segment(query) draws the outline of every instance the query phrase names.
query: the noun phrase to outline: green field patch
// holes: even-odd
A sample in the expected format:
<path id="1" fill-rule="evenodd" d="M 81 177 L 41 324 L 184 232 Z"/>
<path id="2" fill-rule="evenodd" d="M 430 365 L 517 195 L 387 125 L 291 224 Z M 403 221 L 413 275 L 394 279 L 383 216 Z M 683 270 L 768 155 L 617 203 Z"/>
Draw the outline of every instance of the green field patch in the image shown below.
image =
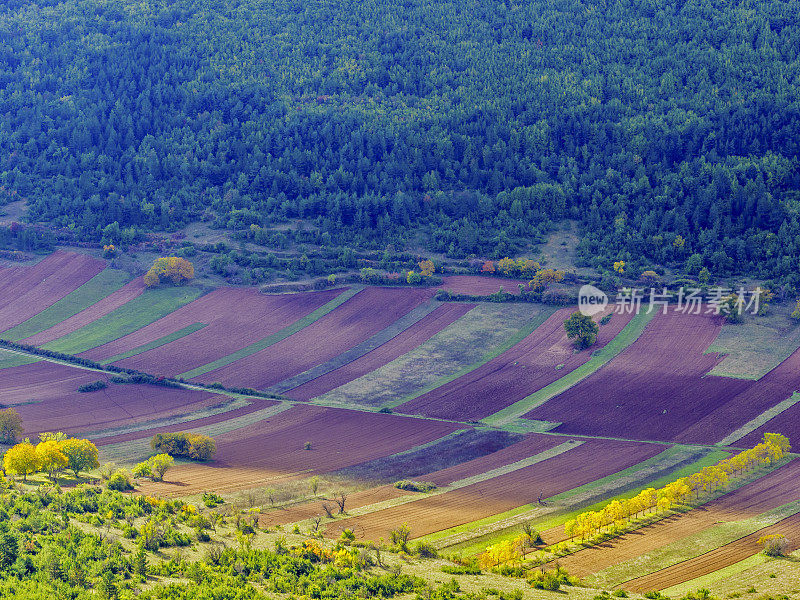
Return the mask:
<path id="1" fill-rule="evenodd" d="M 483 364 L 487 353 L 498 354 L 510 347 L 519 340 L 520 329 L 530 326 L 536 327 L 554 312 L 553 308 L 537 305 L 480 303 L 462 317 L 413 350 L 372 372 L 318 397 L 318 401 L 325 405 L 390 407 L 405 402 L 450 381 L 470 368 L 464 365 Z"/>
<path id="2" fill-rule="evenodd" d="M 207 324 L 201 323 L 194 323 L 168 335 L 138 347 L 100 362 L 104 365 L 109 364 L 134 356 L 170 343 L 195 332 L 207 326 Z"/>
<path id="3" fill-rule="evenodd" d="M 703 588 L 707 589 L 716 582 L 723 580 L 730 580 L 747 570 L 767 562 L 774 560 L 764 555 L 759 553 L 736 563 L 715 571 L 704 576 L 699 577 L 666 589 L 661 592 L 667 595 L 677 595 L 682 596 Z"/>
<path id="4" fill-rule="evenodd" d="M 751 518 L 719 524 L 666 545 L 647 554 L 615 565 L 590 576 L 585 579 L 588 584 L 606 588 L 616 587 L 626 582 L 649 574 L 697 557 L 769 526 L 800 511 L 800 499 L 786 504 Z"/>
<path id="5" fill-rule="evenodd" d="M 755 316 L 747 315 L 744 323 L 723 325 L 716 339 L 706 351 L 708 353 L 718 353 L 727 355 L 709 373 L 713 375 L 753 380 L 759 379 L 768 372 L 773 369 L 800 347 L 800 325 L 795 324 L 788 316 L 790 308 L 773 306 L 767 316 Z"/>
<path id="6" fill-rule="evenodd" d="M 2 334 L 2 338 L 14 341 L 18 341 L 28 338 L 54 326 L 91 306 L 122 287 L 128 282 L 129 278 L 125 272 L 115 269 L 107 268 L 85 283 L 41 312 Z"/>
<path id="7" fill-rule="evenodd" d="M 186 287 L 167 287 L 148 290 L 112 312 L 61 338 L 42 346 L 46 349 L 69 354 L 78 354 L 123 337 L 165 316 L 196 299 L 204 292 L 200 288 L 190 286 Z"/>
<path id="8" fill-rule="evenodd" d="M 498 412 L 483 419 L 484 423 L 494 426 L 502 426 L 509 423 L 536 408 L 555 396 L 567 390 L 592 374 L 619 354 L 639 338 L 647 325 L 657 313 L 657 311 L 639 311 L 616 337 L 602 348 L 592 353 L 588 361 L 554 382 Z"/>
<path id="9" fill-rule="evenodd" d="M 347 289 L 332 300 L 304 317 L 277 332 L 231 354 L 181 374 L 178 378 L 191 379 L 223 367 L 243 358 L 250 356 L 279 342 L 315 322 L 351 298 L 363 288 L 356 287 Z"/>
<path id="10" fill-rule="evenodd" d="M 2 369 L 30 364 L 37 362 L 41 359 L 31 355 L 22 354 L 1 349 L 0 350 L 0 369 Z"/>

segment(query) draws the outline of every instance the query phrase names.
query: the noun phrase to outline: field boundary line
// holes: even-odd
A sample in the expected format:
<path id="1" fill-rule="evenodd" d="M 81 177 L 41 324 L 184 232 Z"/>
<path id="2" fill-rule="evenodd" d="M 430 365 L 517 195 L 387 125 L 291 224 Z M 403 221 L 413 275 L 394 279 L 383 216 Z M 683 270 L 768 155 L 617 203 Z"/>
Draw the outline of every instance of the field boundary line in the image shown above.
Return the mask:
<path id="1" fill-rule="evenodd" d="M 5 348 L 0 348 L 0 370 L 30 364 L 41 361 L 42 359 L 34 355 L 30 355 L 13 351 Z M 4 352 L 8 354 L 8 356 L 4 356 Z"/>
<path id="2" fill-rule="evenodd" d="M 540 311 L 536 315 L 514 334 L 483 355 L 479 360 L 437 380 L 419 390 L 394 401 L 384 404 L 385 407 L 394 408 L 402 404 L 409 402 L 475 370 L 507 351 L 530 335 L 555 312 L 556 308 L 542 306 Z"/>
<path id="3" fill-rule="evenodd" d="M 345 290 L 327 303 L 282 329 L 266 337 L 235 352 L 211 362 L 200 366 L 178 375 L 177 378 L 191 379 L 226 366 L 256 353 L 269 347 L 298 332 L 326 315 L 364 289 L 362 285 L 345 289 Z"/>
<path id="4" fill-rule="evenodd" d="M 264 390 L 276 394 L 283 394 L 288 391 L 345 366 L 394 339 L 437 309 L 443 305 L 440 301 L 430 300 L 413 309 L 385 328 L 368 339 L 331 359 L 306 371 L 290 377 Z"/>
<path id="5" fill-rule="evenodd" d="M 662 473 L 671 472 L 689 461 L 695 462 L 708 453 L 707 449 L 691 447 L 678 447 L 677 451 L 672 447 L 657 455 L 620 471 L 545 499 L 550 505 L 529 504 L 475 522 L 451 528 L 449 534 L 443 536 L 448 530 L 431 534 L 422 538 L 433 543 L 438 549 L 462 544 L 495 534 L 528 520 L 553 515 L 564 514 L 595 502 L 599 502 L 629 488 L 635 489 L 641 486 L 641 481 L 649 481 Z"/>
<path id="6" fill-rule="evenodd" d="M 209 324 L 198 322 L 187 326 L 172 333 L 112 357 L 99 361 L 101 365 L 106 365 L 135 356 L 170 343 L 200 330 Z"/>
<path id="7" fill-rule="evenodd" d="M 360 507 L 348 513 L 348 517 L 357 517 L 377 512 L 386 509 L 437 496 L 492 479 L 539 463 L 567 452 L 583 444 L 583 441 L 569 441 L 521 460 L 478 474 L 455 481 L 445 486 L 438 487 L 430 492 L 414 493 Z M 328 523 L 331 524 L 336 522 L 335 520 Z"/>
<path id="8" fill-rule="evenodd" d="M 769 408 L 753 419 L 718 442 L 716 446 L 726 446 L 731 445 L 762 426 L 772 419 L 791 407 L 800 402 L 800 393 L 796 391 L 790 397 Z"/>
<path id="9" fill-rule="evenodd" d="M 12 328 L 1 333 L 2 337 L 16 342 L 38 334 L 79 313 L 107 297 L 125 286 L 128 282 L 127 274 L 121 271 L 107 267 L 88 281 L 40 312 Z"/>
<path id="10" fill-rule="evenodd" d="M 513 404 L 483 419 L 482 422 L 492 426 L 501 427 L 511 422 L 543 404 L 549 400 L 576 385 L 593 374 L 629 347 L 639 338 L 658 311 L 639 311 L 624 328 L 610 341 L 602 348 L 594 352 L 587 361 L 559 379 Z"/>

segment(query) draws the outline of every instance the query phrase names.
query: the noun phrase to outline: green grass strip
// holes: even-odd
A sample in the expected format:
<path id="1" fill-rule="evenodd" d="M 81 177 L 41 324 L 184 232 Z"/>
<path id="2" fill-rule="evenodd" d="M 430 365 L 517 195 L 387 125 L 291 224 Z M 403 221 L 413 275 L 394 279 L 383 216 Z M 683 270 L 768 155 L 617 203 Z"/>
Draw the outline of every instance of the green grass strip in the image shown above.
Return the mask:
<path id="1" fill-rule="evenodd" d="M 634 342 L 642 333 L 647 325 L 658 312 L 654 310 L 649 312 L 641 311 L 635 315 L 617 336 L 602 348 L 594 352 L 588 361 L 554 382 L 483 420 L 488 425 L 500 427 L 529 412 L 588 377 L 615 357 Z"/>
<path id="2" fill-rule="evenodd" d="M 504 342 L 483 355 L 479 360 L 437 380 L 425 387 L 390 403 L 384 405 L 392 408 L 415 399 L 475 370 L 514 346 L 530 334 L 555 312 L 555 308 L 542 306 L 540 312 L 522 328 Z"/>
<path id="3" fill-rule="evenodd" d="M 39 362 L 39 358 L 30 355 L 20 354 L 10 352 L 0 349 L 0 369 L 2 369 L 30 364 L 37 362 Z"/>
<path id="4" fill-rule="evenodd" d="M 281 341 L 315 322 L 351 298 L 363 288 L 356 287 L 347 289 L 335 298 L 316 310 L 281 330 L 231 354 L 178 375 L 179 378 L 190 379 L 223 367 L 243 358 L 247 357 Z"/>
<path id="5" fill-rule="evenodd" d="M 661 591 L 663 594 L 671 596 L 683 596 L 689 593 L 704 588 L 710 589 L 713 584 L 719 582 L 735 581 L 739 579 L 739 575 L 745 571 L 775 559 L 760 553 L 723 568 L 706 575 L 699 577 L 666 589 Z"/>
<path id="6" fill-rule="evenodd" d="M 168 335 L 133 349 L 124 353 L 119 354 L 108 359 L 101 361 L 103 365 L 109 364 L 134 356 L 170 343 L 197 331 L 207 326 L 207 324 L 198 322 L 190 325 Z"/>
<path id="7" fill-rule="evenodd" d="M 41 312 L 9 330 L 3 333 L 2 338 L 13 341 L 19 341 L 37 334 L 69 318 L 101 300 L 125 285 L 129 278 L 123 271 L 107 268 L 78 288 L 74 290 Z"/>
<path id="8" fill-rule="evenodd" d="M 165 316 L 196 299 L 204 292 L 199 288 L 190 286 L 188 287 L 167 287 L 148 290 L 114 311 L 59 339 L 44 345 L 43 348 L 69 354 L 77 354 L 118 339 L 135 331 Z"/>

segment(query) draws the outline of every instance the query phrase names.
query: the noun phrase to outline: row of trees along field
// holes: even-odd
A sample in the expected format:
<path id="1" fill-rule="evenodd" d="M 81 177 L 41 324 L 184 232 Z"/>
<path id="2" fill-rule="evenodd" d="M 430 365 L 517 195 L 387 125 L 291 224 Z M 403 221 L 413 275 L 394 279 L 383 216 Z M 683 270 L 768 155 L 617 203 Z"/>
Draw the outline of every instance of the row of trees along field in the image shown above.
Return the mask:
<path id="1" fill-rule="evenodd" d="M 613 500 L 600 510 L 583 512 L 565 523 L 564 530 L 568 540 L 549 548 L 556 554 L 568 551 L 578 537 L 581 542 L 587 542 L 598 536 L 623 531 L 632 525 L 634 520 L 648 513 L 666 512 L 677 506 L 699 500 L 703 494 L 712 494 L 727 487 L 731 478 L 743 475 L 760 467 L 773 464 L 786 456 L 791 449 L 788 438 L 780 434 L 766 433 L 761 443 L 730 458 L 721 461 L 689 476 L 680 478 L 658 489 L 652 488 L 644 489 L 632 498 Z M 479 557 L 481 564 L 486 567 L 494 567 L 523 559 L 528 551 L 543 543 L 541 536 L 527 524 L 522 534 L 512 539 L 499 542 L 488 547 Z M 772 545 L 780 544 L 778 538 Z M 763 540 L 764 545 L 771 540 Z"/>
<path id="2" fill-rule="evenodd" d="M 50 221 L 98 240 L 103 227 L 115 222 L 120 230 L 171 230 L 200 217 L 231 229 L 267 225 L 299 217 L 313 222 L 317 242 L 379 248 L 409 240 L 412 229 L 424 228 L 429 249 L 456 257 L 477 254 L 499 258 L 544 235 L 555 221 L 569 216 L 582 222 L 581 263 L 606 265 L 611 257 L 682 265 L 694 254 L 715 272 L 797 277 L 800 248 L 798 145 L 800 141 L 799 0 L 749 4 L 687 0 L 663 3 L 635 0 L 592 6 L 573 0 L 490 3 L 353 0 L 326 3 L 189 0 L 152 3 L 9 0 L 0 9 L 0 203 L 27 197 L 32 219 Z"/>

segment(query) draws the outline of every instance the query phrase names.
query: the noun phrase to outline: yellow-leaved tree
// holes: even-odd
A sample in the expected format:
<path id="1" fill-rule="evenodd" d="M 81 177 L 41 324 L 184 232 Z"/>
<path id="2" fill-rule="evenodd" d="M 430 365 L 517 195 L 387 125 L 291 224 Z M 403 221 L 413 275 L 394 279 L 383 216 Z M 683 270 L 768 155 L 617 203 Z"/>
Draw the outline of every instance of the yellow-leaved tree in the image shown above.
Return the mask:
<path id="1" fill-rule="evenodd" d="M 168 281 L 175 285 L 182 284 L 194 278 L 194 269 L 191 263 L 186 259 L 179 257 L 163 257 L 155 260 L 152 266 L 144 276 L 144 281 L 147 287 L 152 287 Z"/>
<path id="2" fill-rule="evenodd" d="M 66 468 L 68 464 L 68 460 L 61 450 L 62 442 L 51 439 L 40 442 L 35 448 L 35 452 L 39 468 L 47 473 L 51 480 L 54 480 L 57 473 Z"/>
<path id="3" fill-rule="evenodd" d="M 27 475 L 35 473 L 39 470 L 39 462 L 35 447 L 30 443 L 26 441 L 14 446 L 5 453 L 4 458 L 4 467 L 6 472 L 24 476 L 22 480 L 27 481 Z"/>
<path id="4" fill-rule="evenodd" d="M 61 442 L 61 451 L 67 459 L 67 468 L 73 471 L 77 478 L 80 471 L 87 471 L 99 467 L 99 459 L 97 447 L 90 440 L 71 438 Z"/>

